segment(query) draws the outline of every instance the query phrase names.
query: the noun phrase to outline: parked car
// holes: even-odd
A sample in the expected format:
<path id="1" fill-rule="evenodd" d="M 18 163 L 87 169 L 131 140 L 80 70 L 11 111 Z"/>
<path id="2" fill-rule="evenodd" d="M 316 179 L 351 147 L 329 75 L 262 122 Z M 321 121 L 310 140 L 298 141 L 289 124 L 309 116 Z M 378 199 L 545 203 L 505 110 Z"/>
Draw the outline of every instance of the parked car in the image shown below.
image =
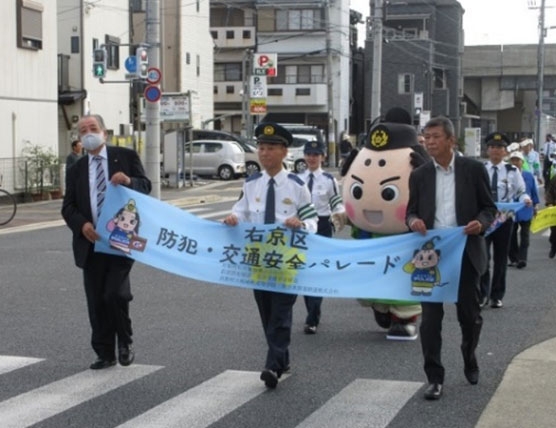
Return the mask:
<path id="1" fill-rule="evenodd" d="M 197 140 L 190 142 L 186 142 L 184 147 L 185 157 L 185 170 L 189 172 L 190 168 L 191 145 L 193 148 L 192 153 L 193 173 L 198 175 L 211 176 L 217 175 L 221 180 L 229 180 L 244 175 L 246 170 L 245 163 L 245 153 L 239 144 L 233 141 L 219 140 Z"/>

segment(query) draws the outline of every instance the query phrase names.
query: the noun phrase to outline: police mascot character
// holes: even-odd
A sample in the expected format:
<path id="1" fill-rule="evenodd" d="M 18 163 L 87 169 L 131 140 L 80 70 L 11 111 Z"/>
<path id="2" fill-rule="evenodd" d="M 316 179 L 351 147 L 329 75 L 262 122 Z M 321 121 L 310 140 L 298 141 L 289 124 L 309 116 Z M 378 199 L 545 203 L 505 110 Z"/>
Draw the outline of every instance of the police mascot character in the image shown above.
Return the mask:
<path id="1" fill-rule="evenodd" d="M 429 157 L 423 146 L 418 143 L 416 130 L 411 125 L 411 117 L 404 109 L 394 108 L 389 111 L 382 122 L 372 127 L 366 137 L 365 146 L 359 151 L 353 149 L 340 171 L 343 178 L 342 194 L 347 216 L 352 226 L 352 238 L 363 239 L 395 235 L 408 232 L 405 217 L 409 196 L 409 176 L 412 170 L 427 161 Z M 377 325 L 388 330 L 386 339 L 397 340 L 414 340 L 418 337 L 416 323 L 421 311 L 420 303 L 411 301 L 383 300 L 366 300 L 359 300 L 363 306 L 372 306 Z"/>

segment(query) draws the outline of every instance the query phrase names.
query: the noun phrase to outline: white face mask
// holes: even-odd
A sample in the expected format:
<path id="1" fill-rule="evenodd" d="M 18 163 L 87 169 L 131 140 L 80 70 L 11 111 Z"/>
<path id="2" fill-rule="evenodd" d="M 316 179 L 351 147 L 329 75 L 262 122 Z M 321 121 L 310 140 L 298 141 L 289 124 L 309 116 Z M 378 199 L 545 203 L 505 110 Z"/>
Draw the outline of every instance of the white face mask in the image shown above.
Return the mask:
<path id="1" fill-rule="evenodd" d="M 81 141 L 84 149 L 88 151 L 93 151 L 100 147 L 104 142 L 104 134 L 102 133 L 94 134 L 96 133 L 90 133 L 81 137 Z"/>

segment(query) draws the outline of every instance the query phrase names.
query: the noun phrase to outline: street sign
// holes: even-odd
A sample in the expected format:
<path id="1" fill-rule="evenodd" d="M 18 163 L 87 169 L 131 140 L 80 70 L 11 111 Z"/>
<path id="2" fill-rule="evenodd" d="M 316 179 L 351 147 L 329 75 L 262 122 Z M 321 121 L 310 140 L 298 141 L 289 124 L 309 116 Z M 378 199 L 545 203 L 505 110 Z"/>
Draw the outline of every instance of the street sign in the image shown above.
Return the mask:
<path id="1" fill-rule="evenodd" d="M 254 54 L 253 69 L 253 74 L 260 76 L 266 76 L 277 77 L 277 54 L 275 53 L 273 54 Z"/>
<path id="2" fill-rule="evenodd" d="M 146 79 L 148 83 L 153 84 L 157 84 L 161 79 L 161 70 L 155 67 L 150 67 L 148 70 Z"/>
<path id="3" fill-rule="evenodd" d="M 418 108 L 422 110 L 423 108 L 423 92 L 415 92 L 414 95 L 414 108 L 416 109 Z"/>
<path id="4" fill-rule="evenodd" d="M 251 83 L 250 87 L 251 91 L 251 98 L 267 98 L 267 80 L 266 76 L 251 76 Z"/>
<path id="5" fill-rule="evenodd" d="M 256 99 L 251 99 L 250 102 L 250 113 L 256 115 L 262 115 L 267 113 L 267 104 L 266 99 L 260 98 Z"/>
<path id="6" fill-rule="evenodd" d="M 144 92 L 144 96 L 147 101 L 152 102 L 156 102 L 160 100 L 161 96 L 161 91 L 159 87 L 152 85 L 148 85 L 150 86 L 147 86 Z"/>
<path id="7" fill-rule="evenodd" d="M 191 121 L 190 104 L 188 93 L 162 93 L 160 100 L 160 118 L 161 122 L 178 122 L 182 123 Z M 144 107 L 141 111 L 141 121 L 145 123 L 146 117 L 145 111 Z"/>
<path id="8" fill-rule="evenodd" d="M 136 57 L 134 56 L 130 56 L 126 58 L 124 65 L 125 65 L 125 69 L 130 73 L 136 73 L 137 68 L 137 64 Z"/>

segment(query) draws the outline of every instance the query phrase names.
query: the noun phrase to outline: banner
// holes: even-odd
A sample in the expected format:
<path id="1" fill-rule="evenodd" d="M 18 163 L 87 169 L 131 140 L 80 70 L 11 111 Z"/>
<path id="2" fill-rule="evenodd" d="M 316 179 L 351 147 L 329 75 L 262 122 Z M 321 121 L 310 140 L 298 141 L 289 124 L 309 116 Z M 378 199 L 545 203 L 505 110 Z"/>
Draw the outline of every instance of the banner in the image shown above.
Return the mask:
<path id="1" fill-rule="evenodd" d="M 496 204 L 498 211 L 493 222 L 490 227 L 485 231 L 485 237 L 492 233 L 505 222 L 508 218 L 512 217 L 513 218 L 517 212 L 525 206 L 525 204 L 521 202 L 504 203 L 500 202 L 496 202 Z"/>
<path id="2" fill-rule="evenodd" d="M 456 302 L 461 262 L 466 239 L 462 227 L 430 231 L 424 236 L 414 233 L 366 240 L 334 239 L 306 233 L 303 229 L 293 230 L 278 224 L 268 225 L 242 223 L 234 227 L 218 222 L 201 219 L 181 209 L 121 186 L 109 185 L 97 229 L 102 239 L 95 244 L 95 251 L 128 256 L 140 262 L 174 274 L 207 282 L 239 287 L 313 296 L 348 298 L 371 298 L 439 302 Z"/>
<path id="3" fill-rule="evenodd" d="M 556 226 L 556 206 L 545 208 L 537 212 L 536 216 L 532 219 L 531 226 L 531 232 L 536 233 L 547 228 L 551 226 Z"/>

